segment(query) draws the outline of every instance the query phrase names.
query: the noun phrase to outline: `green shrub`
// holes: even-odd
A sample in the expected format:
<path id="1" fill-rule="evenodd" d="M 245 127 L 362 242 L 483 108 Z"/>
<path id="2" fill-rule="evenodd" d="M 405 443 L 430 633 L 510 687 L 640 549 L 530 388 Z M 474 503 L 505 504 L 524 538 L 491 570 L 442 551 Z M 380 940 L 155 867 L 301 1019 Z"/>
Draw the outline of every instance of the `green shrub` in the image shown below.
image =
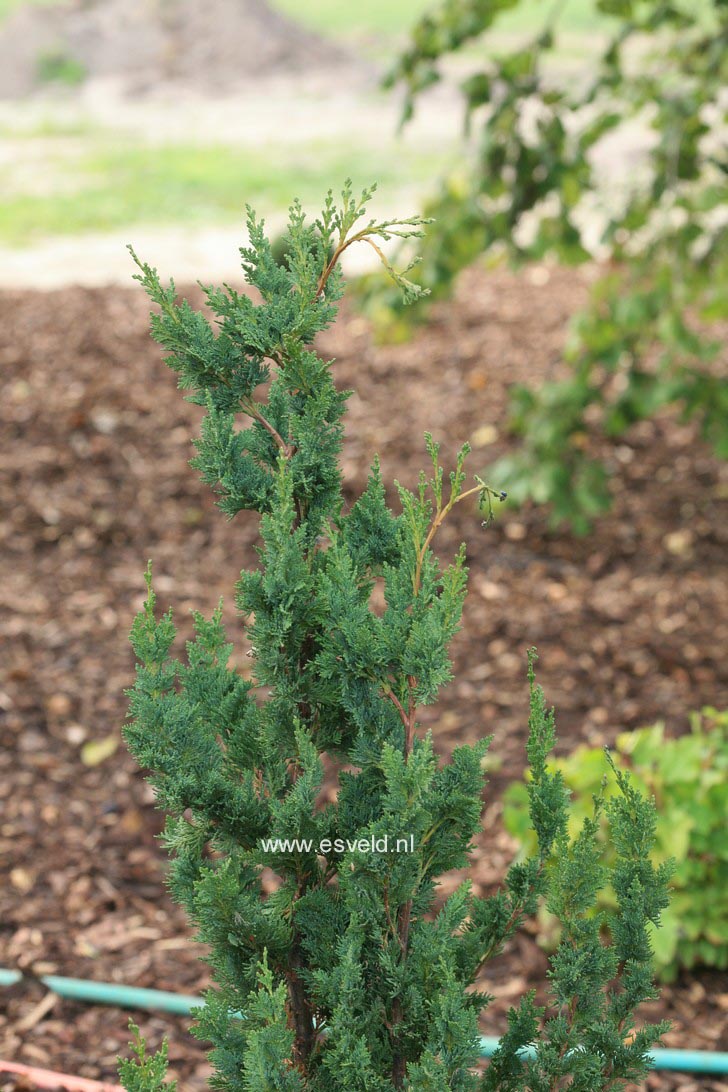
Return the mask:
<path id="1" fill-rule="evenodd" d="M 205 290 L 216 326 L 162 285 L 156 271 L 140 261 L 138 278 L 158 308 L 151 326 L 191 400 L 206 408 L 194 463 L 229 517 L 248 509 L 260 514 L 260 568 L 241 573 L 236 596 L 251 640 L 252 681 L 233 667 L 219 609 L 209 621 L 195 614 L 195 635 L 181 660 L 172 653 L 176 632 L 170 612 L 157 617 L 150 572 L 147 603 L 134 622 L 131 641 L 139 661 L 125 737 L 138 762 L 150 771 L 158 802 L 169 814 L 164 838 L 171 854 L 170 886 L 208 947 L 215 986 L 207 992 L 195 1033 L 213 1043 L 214 1088 L 235 1092 L 443 1092 L 577 1088 L 585 1092 L 616 1088 L 646 1072 L 648 1050 L 666 1026 L 649 1024 L 634 1032 L 634 1008 L 654 994 L 647 929 L 666 906 L 668 867 L 649 863 L 656 816 L 625 775 L 616 771 L 618 792 L 604 804 L 613 824 L 615 852 L 609 873 L 601 864 L 593 816 L 570 841 L 562 777 L 546 769 L 556 732 L 530 662 L 529 805 L 537 842 L 534 854 L 510 868 L 500 893 L 476 898 L 468 881 L 438 906 L 438 876 L 468 864 L 472 841 L 480 831 L 487 738 L 456 748 L 447 764 L 437 760 L 432 733 L 419 730 L 418 708 L 433 703 L 452 672 L 447 646 L 459 626 L 466 585 L 465 548 L 444 568 L 432 550 L 433 538 L 455 504 L 476 499 L 489 522 L 491 493 L 480 479 L 466 489 L 466 444 L 447 480 L 439 461 L 439 445 L 426 435 L 430 467 L 412 491 L 397 484 L 400 513 L 390 511 L 377 459 L 364 492 L 351 507 L 344 505 L 340 459 L 346 394 L 335 387 L 333 369 L 310 348 L 316 334 L 332 323 L 343 288 L 337 260 L 350 243 L 419 232 L 418 222 L 365 222 L 366 193 L 357 201 L 346 186 L 338 209 L 330 194 L 320 220 L 310 226 L 294 204 L 283 265 L 277 262 L 259 221 L 249 213 L 250 246 L 242 250 L 243 267 L 261 302 L 228 288 Z M 542 897 L 562 921 L 563 940 L 553 958 L 548 1007 L 538 1008 L 529 992 L 517 1009 L 484 1078 L 478 1075 L 478 1017 L 490 998 L 473 988 L 481 971 Z M 157 1092 L 165 1062 L 139 1044 L 121 1076 L 130 1092 Z M 618 897 L 614 943 L 606 948 L 589 913 L 608 874 Z M 337 778 L 336 798 L 322 794 L 325 761 Z M 277 877 L 274 892 L 262 886 L 266 868 Z M 373 606 L 375 585 L 383 590 L 385 610 Z M 393 275 L 410 297 L 418 291 L 399 274 Z M 554 851 L 560 868 L 545 868 Z"/>
<path id="2" fill-rule="evenodd" d="M 510 428 L 520 438 L 516 450 L 489 471 L 514 501 L 549 502 L 553 524 L 568 523 L 581 534 L 610 503 L 608 466 L 594 455 L 598 438 L 614 442 L 635 423 L 670 405 L 686 419 L 695 419 L 719 456 L 728 458 L 728 384 L 717 363 L 723 340 L 720 325 L 728 316 L 728 154 L 724 133 L 728 119 L 724 92 L 728 77 L 728 6 L 721 0 L 692 4 L 630 0 L 593 0 L 592 7 L 605 43 L 577 78 L 554 78 L 565 4 L 546 4 L 532 36 L 513 48 L 488 52 L 489 36 L 507 11 L 523 6 L 523 0 L 444 0 L 414 26 L 410 43 L 388 78 L 405 89 L 405 117 L 410 116 L 420 93 L 441 78 L 442 60 L 478 41 L 486 57 L 461 85 L 467 129 L 474 137 L 464 166 L 441 186 L 424 211 L 435 219 L 424 240 L 418 280 L 436 296 L 447 296 L 459 271 L 481 254 L 505 255 L 516 264 L 548 257 L 567 263 L 590 261 L 594 250 L 607 265 L 586 309 L 576 317 L 565 352 L 565 378 L 514 390 Z M 616 178 L 615 164 L 594 155 L 600 140 L 633 121 L 645 129 L 641 163 Z M 389 308 L 391 326 L 399 335 L 405 318 L 378 281 L 364 289 L 380 315 Z M 597 238 L 589 239 L 584 223 L 597 227 Z"/>
<path id="3" fill-rule="evenodd" d="M 655 798 L 658 814 L 653 861 L 660 862 L 673 858 L 676 863 L 671 904 L 663 914 L 660 927 L 652 936 L 656 969 L 662 978 L 672 980 L 680 969 L 700 964 L 725 969 L 728 965 L 728 839 L 725 832 L 728 813 L 728 713 L 706 708 L 690 717 L 691 731 L 676 739 L 665 739 L 663 723 L 618 736 L 614 760 L 616 767 L 630 772 L 636 787 Z M 591 811 L 592 794 L 600 792 L 607 765 L 602 749 L 583 746 L 555 765 L 573 795 L 570 823 L 576 824 Z M 529 830 L 528 799 L 524 785 L 515 783 L 507 792 L 504 819 L 508 831 L 520 840 L 526 853 L 533 849 L 533 837 Z M 548 948 L 556 943 L 560 924 L 546 914 L 541 915 L 542 941 Z M 616 906 L 613 891 L 603 890 L 598 905 L 605 911 L 607 925 Z M 605 826 L 599 833 L 608 855 L 612 852 Z M 607 797 L 614 789 L 606 788 Z"/>

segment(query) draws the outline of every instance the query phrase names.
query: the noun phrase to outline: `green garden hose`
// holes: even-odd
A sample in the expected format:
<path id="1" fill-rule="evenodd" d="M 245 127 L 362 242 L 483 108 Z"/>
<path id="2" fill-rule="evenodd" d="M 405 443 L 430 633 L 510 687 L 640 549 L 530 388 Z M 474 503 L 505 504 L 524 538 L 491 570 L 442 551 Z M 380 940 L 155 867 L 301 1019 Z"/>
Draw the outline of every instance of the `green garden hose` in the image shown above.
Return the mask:
<path id="1" fill-rule="evenodd" d="M 50 975 L 43 975 L 37 979 L 48 989 L 60 996 L 75 1000 L 138 1009 L 167 1012 L 182 1015 L 190 1015 L 194 1009 L 202 1006 L 205 1002 L 199 997 L 157 990 Z M 719 1052 L 658 1048 L 650 1052 L 653 1069 L 706 1074 L 728 1074 L 728 1052 Z M 21 972 L 0 968 L 0 986 L 12 986 L 24 978 Z M 481 1037 L 481 1055 L 489 1058 L 496 1050 L 499 1040 L 495 1037 Z"/>

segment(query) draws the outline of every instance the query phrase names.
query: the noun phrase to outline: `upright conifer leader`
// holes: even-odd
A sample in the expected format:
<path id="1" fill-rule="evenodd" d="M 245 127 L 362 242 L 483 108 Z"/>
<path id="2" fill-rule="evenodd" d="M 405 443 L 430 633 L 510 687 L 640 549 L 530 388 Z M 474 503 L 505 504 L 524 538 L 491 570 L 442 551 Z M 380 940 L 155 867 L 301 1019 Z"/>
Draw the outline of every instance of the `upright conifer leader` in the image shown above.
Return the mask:
<path id="1" fill-rule="evenodd" d="M 230 518 L 245 509 L 260 513 L 260 569 L 242 573 L 236 594 L 253 646 L 254 683 L 233 670 L 219 609 L 209 622 L 198 614 L 184 662 L 171 655 L 175 631 L 170 612 L 158 620 L 149 572 L 147 604 L 134 623 L 131 639 L 139 661 L 125 738 L 141 765 L 150 770 L 159 805 L 169 813 L 164 837 L 171 854 L 170 886 L 210 948 L 213 979 L 195 1034 L 213 1043 L 214 1087 L 229 1092 L 430 1092 L 478 1090 L 593 1090 L 619 1087 L 645 1071 L 647 1049 L 663 1029 L 652 1025 L 633 1035 L 633 1008 L 652 993 L 648 929 L 666 903 L 666 873 L 650 865 L 654 811 L 619 775 L 623 794 L 608 804 L 619 858 L 612 879 L 620 906 L 612 946 L 601 943 L 599 918 L 591 915 L 603 875 L 593 837 L 602 803 L 575 842 L 567 837 L 567 802 L 560 776 L 546 766 L 555 731 L 530 663 L 531 708 L 529 744 L 531 814 L 540 847 L 533 858 L 512 866 L 500 894 L 479 899 L 465 882 L 434 912 L 438 875 L 468 865 L 471 842 L 480 829 L 486 740 L 456 748 L 448 765 L 437 761 L 431 734 L 418 729 L 418 708 L 433 702 L 452 672 L 447 647 L 459 625 L 466 582 L 463 548 L 445 569 L 432 551 L 434 536 L 453 506 L 472 494 L 489 510 L 491 492 L 479 479 L 467 489 L 464 447 L 446 481 L 435 441 L 425 437 L 432 469 L 412 492 L 398 484 L 400 515 L 389 510 L 377 460 L 365 491 L 350 509 L 343 503 L 339 460 L 347 392 L 336 390 L 331 367 L 310 348 L 315 335 L 332 323 L 343 287 L 337 260 L 352 242 L 366 242 L 382 256 L 381 239 L 420 234 L 420 220 L 363 222 L 369 191 L 356 201 L 347 183 L 339 208 L 328 195 L 321 219 L 308 225 L 297 203 L 291 209 L 284 265 L 276 263 L 260 221 L 249 211 L 249 247 L 241 251 L 246 279 L 261 294 L 259 303 L 229 287 L 205 290 L 217 328 L 161 284 L 156 271 L 137 259 L 140 280 L 157 307 L 151 326 L 192 401 L 207 407 L 194 463 Z M 471 987 L 543 894 L 564 924 L 562 943 L 552 962 L 550 1007 L 539 1010 L 530 994 L 512 1014 L 501 1047 L 484 1075 L 478 1072 L 478 1016 L 489 998 Z M 130 1092 L 148 1092 L 164 1084 L 165 1054 L 149 1057 L 138 1041 L 135 1060 L 122 1063 L 122 1078 Z M 337 798 L 327 803 L 321 795 L 324 754 L 340 766 Z M 260 884 L 264 866 L 276 873 L 280 885 L 267 898 Z M 370 597 L 376 582 L 383 584 L 386 610 L 374 611 Z M 405 277 L 389 269 L 408 296 L 418 291 Z"/>

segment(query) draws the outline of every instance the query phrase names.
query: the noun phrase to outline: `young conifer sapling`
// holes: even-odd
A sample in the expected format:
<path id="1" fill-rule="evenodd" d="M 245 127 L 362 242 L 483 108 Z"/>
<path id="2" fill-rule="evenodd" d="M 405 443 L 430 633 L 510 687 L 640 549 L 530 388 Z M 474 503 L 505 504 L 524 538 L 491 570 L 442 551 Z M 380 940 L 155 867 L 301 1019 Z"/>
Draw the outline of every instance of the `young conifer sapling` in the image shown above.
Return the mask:
<path id="1" fill-rule="evenodd" d="M 151 327 L 190 400 L 206 408 L 194 463 L 230 518 L 247 509 L 260 514 L 260 566 L 240 575 L 236 600 L 252 642 L 254 678 L 248 682 L 233 666 L 219 608 L 209 621 L 195 614 L 195 636 L 181 661 L 172 654 L 175 630 L 170 612 L 158 618 L 149 571 L 147 603 L 134 622 L 131 641 L 139 661 L 125 736 L 168 816 L 164 838 L 171 857 L 169 885 L 209 949 L 213 980 L 194 1032 L 212 1043 L 213 1087 L 228 1092 L 471 1092 L 550 1092 L 567 1087 L 584 1092 L 616 1088 L 645 1074 L 649 1047 L 665 1029 L 662 1024 L 635 1029 L 634 1008 L 653 994 L 648 928 L 666 904 L 667 870 L 650 864 L 655 811 L 619 773 L 620 796 L 594 805 L 594 815 L 574 840 L 567 835 L 568 801 L 560 776 L 547 765 L 555 727 L 529 661 L 531 699 L 528 743 L 530 812 L 539 843 L 535 856 L 511 866 L 500 893 L 481 899 L 466 881 L 436 908 L 438 876 L 465 867 L 481 824 L 486 739 L 456 748 L 449 762 L 438 761 L 432 733 L 420 730 L 417 710 L 433 702 L 452 674 L 448 646 L 459 625 L 466 587 L 465 548 L 445 567 L 432 550 L 436 532 L 454 506 L 471 496 L 489 514 L 492 493 L 482 481 L 466 482 L 467 444 L 446 476 L 435 440 L 425 437 L 430 466 L 412 491 L 398 483 L 398 513 L 391 511 L 376 458 L 365 490 L 350 508 L 343 502 L 340 457 L 347 392 L 336 389 L 333 366 L 312 349 L 315 336 L 332 323 L 343 288 L 338 259 L 356 241 L 373 247 L 409 299 L 419 290 L 389 266 L 381 242 L 420 235 L 422 220 L 366 221 L 367 191 L 357 200 L 348 182 L 338 206 L 329 193 L 321 217 L 310 224 L 296 202 L 291 209 L 283 265 L 276 261 L 260 220 L 248 210 L 249 245 L 241 251 L 244 272 L 260 302 L 229 287 L 205 289 L 214 325 L 162 283 L 153 268 L 136 258 L 139 279 L 156 306 Z M 548 1005 L 539 1008 L 529 993 L 512 1012 L 499 1049 L 486 1068 L 480 1065 L 479 1016 L 488 1002 L 484 970 L 543 896 L 563 924 L 561 943 L 551 962 Z M 122 1080 L 129 1092 L 150 1092 L 165 1085 L 165 1054 L 149 1055 L 138 1038 L 133 1059 L 121 1063 Z M 619 907 L 610 945 L 603 942 L 595 895 L 609 878 Z M 606 809 L 618 857 L 609 877 L 600 861 L 594 833 Z M 335 800 L 321 796 L 324 757 L 339 770 Z M 260 880 L 264 868 L 276 874 L 278 887 L 266 896 Z M 379 581 L 387 609 L 374 611 L 370 596 Z"/>

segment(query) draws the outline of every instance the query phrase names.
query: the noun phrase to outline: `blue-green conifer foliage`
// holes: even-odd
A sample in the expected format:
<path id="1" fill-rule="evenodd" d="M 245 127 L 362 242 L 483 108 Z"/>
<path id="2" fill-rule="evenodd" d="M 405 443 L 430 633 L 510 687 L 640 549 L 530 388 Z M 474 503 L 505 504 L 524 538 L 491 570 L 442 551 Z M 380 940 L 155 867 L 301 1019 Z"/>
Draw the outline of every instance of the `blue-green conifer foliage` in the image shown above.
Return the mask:
<path id="1" fill-rule="evenodd" d="M 137 259 L 139 280 L 155 304 L 151 328 L 191 400 L 207 409 L 193 462 L 230 518 L 247 509 L 260 516 L 260 566 L 240 575 L 236 600 L 252 644 L 253 680 L 233 668 L 219 608 L 208 621 L 199 614 L 183 660 L 175 658 L 172 613 L 158 614 L 149 570 L 147 603 L 134 622 L 131 638 L 138 662 L 125 737 L 168 815 L 164 838 L 171 857 L 169 886 L 209 948 L 213 980 L 194 1032 L 212 1044 L 213 1087 L 228 1092 L 413 1092 L 530 1090 L 617 1088 L 645 1072 L 647 1051 L 663 1027 L 634 1028 L 634 1008 L 653 994 L 647 926 L 666 904 L 667 870 L 650 864 L 655 812 L 619 773 L 621 793 L 608 801 L 617 853 L 611 878 L 619 905 L 613 947 L 603 948 L 595 902 L 604 874 L 596 845 L 596 816 L 571 843 L 567 835 L 567 797 L 560 775 L 547 765 L 555 728 L 530 664 L 529 807 L 539 846 L 530 860 L 512 866 L 499 893 L 479 898 L 468 881 L 438 902 L 438 876 L 465 867 L 481 827 L 486 739 L 456 748 L 447 764 L 438 759 L 432 733 L 418 727 L 418 709 L 433 702 L 451 674 L 448 646 L 460 623 L 466 580 L 464 548 L 444 567 L 432 550 L 435 534 L 454 505 L 470 497 L 490 516 L 491 492 L 481 480 L 466 484 L 466 445 L 449 475 L 444 474 L 435 440 L 425 437 L 430 466 L 412 491 L 398 484 L 398 514 L 390 509 L 376 458 L 365 490 L 350 508 L 344 503 L 340 459 L 347 392 L 336 389 L 334 367 L 311 348 L 316 335 L 332 323 L 343 288 L 338 259 L 353 241 L 372 245 L 387 264 L 381 240 L 419 234 L 421 221 L 366 221 L 367 192 L 355 199 L 348 183 L 338 206 L 329 193 L 320 219 L 308 223 L 297 203 L 291 209 L 284 263 L 277 262 L 260 221 L 250 211 L 242 266 L 259 299 L 225 288 L 206 290 L 214 325 L 161 283 L 156 270 Z M 539 1008 L 530 993 L 513 1012 L 499 1050 L 487 1069 L 480 1064 L 479 1016 L 488 1002 L 483 971 L 543 895 L 564 924 L 561 944 L 552 961 L 549 1005 Z M 134 1058 L 121 1064 L 128 1092 L 152 1092 L 165 1086 L 166 1054 L 149 1056 L 138 1038 Z M 323 793 L 324 759 L 339 772 L 335 799 Z M 261 887 L 264 868 L 279 878 L 273 894 Z M 405 276 L 389 268 L 407 296 L 418 292 Z M 387 607 L 373 609 L 372 591 L 379 583 Z"/>

